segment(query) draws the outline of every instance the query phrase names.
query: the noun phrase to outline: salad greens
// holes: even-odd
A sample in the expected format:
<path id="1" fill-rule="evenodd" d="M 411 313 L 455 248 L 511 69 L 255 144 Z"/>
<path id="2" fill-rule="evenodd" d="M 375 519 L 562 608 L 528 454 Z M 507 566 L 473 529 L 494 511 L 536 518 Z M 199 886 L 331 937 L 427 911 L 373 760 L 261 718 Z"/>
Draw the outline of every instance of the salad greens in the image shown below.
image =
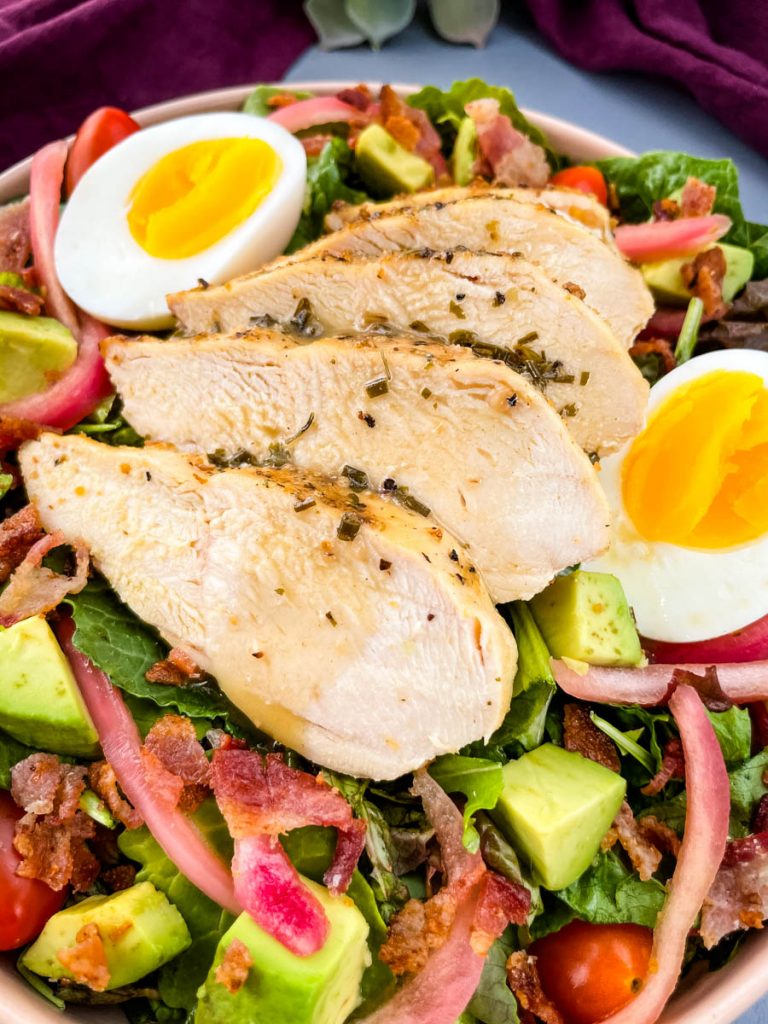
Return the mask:
<path id="1" fill-rule="evenodd" d="M 434 761 L 429 770 L 433 778 L 447 793 L 461 793 L 467 798 L 464 808 L 464 845 L 471 852 L 476 852 L 480 846 L 480 836 L 474 824 L 474 815 L 478 810 L 494 808 L 502 791 L 503 782 L 502 767 L 498 762 L 476 757 L 456 755 L 445 755 Z"/>

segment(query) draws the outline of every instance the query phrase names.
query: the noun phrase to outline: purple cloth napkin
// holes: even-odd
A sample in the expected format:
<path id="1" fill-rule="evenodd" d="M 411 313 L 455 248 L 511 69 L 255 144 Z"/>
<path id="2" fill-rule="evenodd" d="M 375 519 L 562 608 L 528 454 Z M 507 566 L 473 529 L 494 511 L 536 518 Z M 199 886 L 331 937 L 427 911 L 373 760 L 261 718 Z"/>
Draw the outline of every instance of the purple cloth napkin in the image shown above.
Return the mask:
<path id="1" fill-rule="evenodd" d="M 51 140 L 74 131 L 85 116 L 100 105 L 116 105 L 128 110 L 183 95 L 226 85 L 278 79 L 301 52 L 315 40 L 314 32 L 302 14 L 300 0 L 0 0 L 0 170 Z"/>
<path id="2" fill-rule="evenodd" d="M 587 0 L 527 0 L 529 8 L 539 29 L 565 58 L 587 70 L 637 70 L 673 78 L 690 91 L 701 105 L 748 143 L 768 157 L 768 2 L 762 0 Z"/>

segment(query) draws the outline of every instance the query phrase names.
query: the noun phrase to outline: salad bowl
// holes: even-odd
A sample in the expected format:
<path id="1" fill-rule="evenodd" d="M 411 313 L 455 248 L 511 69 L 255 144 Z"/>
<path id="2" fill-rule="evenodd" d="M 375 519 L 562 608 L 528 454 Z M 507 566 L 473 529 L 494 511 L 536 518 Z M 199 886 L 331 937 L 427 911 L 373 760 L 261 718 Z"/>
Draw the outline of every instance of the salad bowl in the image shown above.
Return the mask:
<path id="1" fill-rule="evenodd" d="M 768 933 L 751 934 L 731 962 L 716 972 L 697 977 L 687 976 L 660 1019 L 661 1024 L 729 1024 L 768 991 Z M 37 995 L 15 971 L 13 958 L 9 955 L 0 960 L 0 1024 L 49 1024 L 62 1018 L 56 1010 Z M 544 132 L 556 150 L 576 160 L 591 160 L 612 156 L 631 156 L 631 152 L 606 138 L 582 129 L 572 123 L 531 110 L 524 110 L 525 115 Z M 187 115 L 239 109 L 253 87 L 246 85 L 212 91 L 178 99 L 143 109 L 135 115 L 142 127 Z M 0 175 L 0 204 L 27 192 L 31 160 L 25 160 Z M 117 1024 L 125 1019 L 118 1008 L 83 1008 L 72 1006 L 66 1010 L 66 1017 L 82 1024 Z M 356 83 L 334 81 L 290 82 L 290 88 L 307 90 L 320 95 L 332 95 Z M 396 89 L 404 96 L 415 90 L 417 86 L 397 85 Z"/>

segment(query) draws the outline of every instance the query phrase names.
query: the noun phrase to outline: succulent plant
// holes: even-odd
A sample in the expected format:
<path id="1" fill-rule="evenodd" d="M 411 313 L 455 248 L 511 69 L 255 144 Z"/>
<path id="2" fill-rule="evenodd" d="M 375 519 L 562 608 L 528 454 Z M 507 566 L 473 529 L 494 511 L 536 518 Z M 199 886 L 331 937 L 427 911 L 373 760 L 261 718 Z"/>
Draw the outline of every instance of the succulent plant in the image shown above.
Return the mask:
<path id="1" fill-rule="evenodd" d="M 322 48 L 331 50 L 367 42 L 377 50 L 388 39 L 396 35 L 409 25 L 416 13 L 416 0 L 304 0 L 304 11 L 318 34 Z M 449 42 L 470 43 L 478 47 L 483 46 L 499 18 L 500 0 L 427 0 L 431 20 L 437 33 Z"/>

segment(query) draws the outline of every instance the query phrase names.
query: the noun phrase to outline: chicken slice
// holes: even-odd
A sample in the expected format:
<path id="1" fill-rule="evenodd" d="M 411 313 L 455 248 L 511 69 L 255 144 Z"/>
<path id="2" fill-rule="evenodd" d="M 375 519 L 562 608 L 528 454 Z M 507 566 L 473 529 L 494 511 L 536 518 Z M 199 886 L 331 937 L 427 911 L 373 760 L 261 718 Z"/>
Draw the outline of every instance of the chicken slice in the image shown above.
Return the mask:
<path id="1" fill-rule="evenodd" d="M 535 389 L 501 362 L 477 358 L 464 347 L 437 345 L 413 346 L 412 342 L 373 336 L 362 340 L 326 338 L 304 345 L 274 331 L 255 330 L 244 335 L 217 335 L 191 339 L 109 339 L 104 348 L 110 374 L 123 400 L 125 415 L 142 436 L 190 451 L 214 453 L 225 459 L 245 450 L 262 462 L 288 451 L 296 466 L 336 476 L 347 466 L 363 475 L 375 490 L 392 481 L 432 512 L 436 520 L 457 538 L 481 573 L 496 603 L 532 597 L 559 571 L 607 548 L 609 513 L 594 468 L 568 435 L 561 420 Z"/>
<path id="2" fill-rule="evenodd" d="M 349 490 L 292 469 L 235 469 L 219 471 L 164 447 L 115 448 L 78 436 L 45 435 L 23 447 L 19 458 L 28 492 L 47 530 L 61 530 L 66 539 L 84 538 L 96 565 L 135 613 L 195 659 L 259 728 L 321 765 L 357 776 L 391 779 L 478 738 L 487 737 L 499 726 L 509 705 L 517 658 L 515 640 L 457 542 L 429 519 L 373 494 L 356 505 Z"/>
<path id="3" fill-rule="evenodd" d="M 452 186 L 402 195 L 381 203 L 367 202 L 357 205 L 337 201 L 325 219 L 326 230 L 334 231 L 351 222 L 385 212 L 389 214 L 404 209 L 430 205 L 437 202 L 452 202 L 475 195 L 493 195 L 517 200 L 521 202 L 538 203 L 586 227 L 614 249 L 615 247 L 609 210 L 593 196 L 581 191 L 551 186 L 542 188 L 528 187 L 501 188 L 478 181 L 466 187 Z"/>
<path id="4" fill-rule="evenodd" d="M 474 251 L 521 252 L 525 258 L 539 265 L 549 278 L 560 284 L 583 292 L 585 301 L 604 318 L 625 347 L 630 346 L 653 312 L 653 301 L 640 272 L 587 229 L 541 205 L 500 196 L 475 195 L 453 202 L 413 207 L 388 215 L 384 213 L 349 224 L 281 260 L 303 260 L 323 253 L 342 254 L 353 251 L 368 256 L 399 249 L 420 249 L 445 250 L 461 246 Z"/>
<path id="5" fill-rule="evenodd" d="M 421 251 L 388 253 L 377 258 L 323 255 L 298 262 L 280 263 L 220 286 L 183 292 L 171 298 L 171 305 L 183 326 L 194 333 L 243 330 L 259 319 L 271 318 L 287 326 L 303 322 L 305 331 L 345 334 L 372 330 L 419 331 L 444 338 L 460 336 L 462 341 L 510 350 L 509 361 L 536 383 L 566 419 L 569 431 L 583 449 L 602 455 L 615 450 L 637 433 L 643 423 L 648 387 L 637 367 L 604 321 L 582 301 L 548 279 L 539 269 L 518 254 L 475 253 L 464 250 L 436 253 Z M 544 356 L 537 362 L 530 354 Z"/>

